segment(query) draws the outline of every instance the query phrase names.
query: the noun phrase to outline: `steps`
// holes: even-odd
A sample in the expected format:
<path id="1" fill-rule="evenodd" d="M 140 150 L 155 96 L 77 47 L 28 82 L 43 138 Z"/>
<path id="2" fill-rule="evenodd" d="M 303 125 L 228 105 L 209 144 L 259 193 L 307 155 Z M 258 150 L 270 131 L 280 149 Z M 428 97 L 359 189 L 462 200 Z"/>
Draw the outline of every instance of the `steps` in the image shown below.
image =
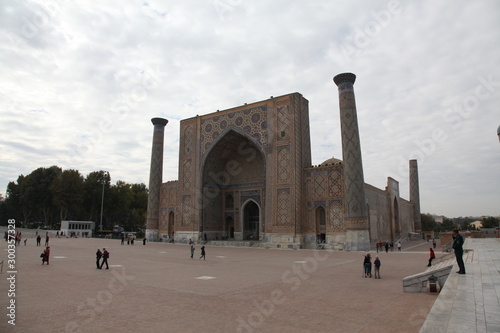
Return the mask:
<path id="1" fill-rule="evenodd" d="M 454 263 L 454 259 L 448 259 L 439 263 L 428 268 L 423 272 L 408 276 L 403 279 L 403 292 L 429 292 L 429 277 L 434 276 L 438 279 L 438 291 L 443 286 L 447 278 L 450 273 Z"/>
<path id="2" fill-rule="evenodd" d="M 403 279 L 403 292 L 429 292 L 429 279 L 433 274 L 438 280 L 438 291 L 443 287 L 456 261 L 453 253 L 447 254 L 439 258 L 435 259 L 434 264 L 423 272 L 408 276 Z M 465 264 L 472 263 L 474 262 L 474 251 L 467 248 L 464 252 L 463 259 Z"/>

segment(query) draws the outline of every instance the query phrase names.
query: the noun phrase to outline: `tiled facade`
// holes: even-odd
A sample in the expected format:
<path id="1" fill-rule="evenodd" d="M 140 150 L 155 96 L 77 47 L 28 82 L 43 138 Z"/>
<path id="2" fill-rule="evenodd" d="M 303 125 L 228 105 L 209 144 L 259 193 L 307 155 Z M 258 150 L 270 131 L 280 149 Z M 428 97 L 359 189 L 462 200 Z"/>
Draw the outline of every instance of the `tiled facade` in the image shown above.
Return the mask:
<path id="1" fill-rule="evenodd" d="M 179 180 L 161 184 L 158 231 L 160 238 L 173 238 L 178 242 L 203 239 L 211 240 L 222 239 L 258 241 L 262 247 L 315 248 L 319 240 L 324 248 L 348 250 L 361 249 L 351 245 L 361 232 L 369 235 L 370 241 L 393 240 L 414 231 L 414 205 L 400 197 L 398 183 L 389 177 L 387 189 L 382 190 L 363 183 L 365 194 L 361 200 L 352 189 L 348 195 L 356 200 L 355 209 L 362 214 L 348 220 L 348 207 L 352 207 L 346 198 L 345 165 L 341 160 L 331 159 L 318 166 L 312 166 L 308 106 L 308 102 L 299 92 L 226 110 L 182 120 L 180 125 Z M 354 166 L 357 173 L 363 168 Z"/>

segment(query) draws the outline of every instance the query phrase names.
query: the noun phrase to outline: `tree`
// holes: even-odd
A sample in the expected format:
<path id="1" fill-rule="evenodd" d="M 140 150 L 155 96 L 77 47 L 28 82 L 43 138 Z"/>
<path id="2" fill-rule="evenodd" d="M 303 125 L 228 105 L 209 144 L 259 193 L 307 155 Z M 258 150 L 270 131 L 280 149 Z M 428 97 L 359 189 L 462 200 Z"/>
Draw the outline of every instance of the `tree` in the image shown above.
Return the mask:
<path id="1" fill-rule="evenodd" d="M 83 201 L 84 189 L 84 179 L 77 170 L 64 170 L 57 178 L 55 178 L 50 188 L 53 195 L 53 202 L 59 211 L 60 220 L 66 220 L 68 213 L 76 219 L 78 218 L 78 214 L 81 209 L 81 205 Z"/>
<path id="2" fill-rule="evenodd" d="M 433 216 L 429 214 L 421 214 L 421 221 L 422 231 L 436 231 L 436 230 L 438 227 L 436 222 Z"/>
<path id="3" fill-rule="evenodd" d="M 134 195 L 134 198 L 130 206 L 131 214 L 128 225 L 126 225 L 126 230 L 136 230 L 144 225 L 146 221 L 148 194 L 148 190 L 145 184 L 141 183 L 142 184 L 132 184 L 131 189 Z"/>
<path id="4" fill-rule="evenodd" d="M 22 217 L 24 212 L 21 207 L 20 190 L 21 186 L 19 185 L 24 181 L 24 176 L 20 175 L 18 178 L 17 184 L 14 182 L 9 182 L 7 187 L 5 203 L 4 208 L 4 213 L 6 216 L 6 219 L 15 219 L 17 223 L 23 221 Z M 5 216 L 2 220 L 2 222 L 5 218 Z"/>
<path id="5" fill-rule="evenodd" d="M 109 220 L 108 227 L 113 227 L 113 225 L 123 225 L 127 223 L 129 219 L 130 213 L 130 206 L 133 200 L 134 195 L 131 189 L 131 185 L 121 181 L 117 181 L 117 183 L 111 187 L 108 193 L 108 198 L 110 199 L 108 202 L 107 208 Z"/>
<path id="6" fill-rule="evenodd" d="M 61 168 L 52 165 L 50 168 L 39 168 L 35 170 L 25 178 L 21 185 L 21 205 L 23 209 L 31 212 L 33 218 L 37 220 L 43 220 L 45 226 L 50 226 L 53 218 L 52 213 L 55 211 L 53 201 L 52 193 L 50 188 L 55 178 L 57 178 L 62 172 Z M 24 221 L 27 222 L 28 218 Z"/>
<path id="7" fill-rule="evenodd" d="M 104 192 L 107 193 L 109 192 L 111 177 L 110 179 L 109 174 L 104 171 L 95 171 L 88 174 L 84 182 L 84 209 L 87 215 L 85 219 L 91 221 L 95 221 L 99 219 L 101 210 L 101 202 L 103 190 L 103 184 L 104 186 Z M 108 196 L 105 196 L 106 205 L 108 201 Z"/>
<path id="8" fill-rule="evenodd" d="M 482 222 L 483 228 L 493 228 L 500 227 L 499 220 L 499 219 L 492 217 L 486 217 L 482 219 Z"/>
<path id="9" fill-rule="evenodd" d="M 144 225 L 146 217 L 148 190 L 144 184 L 129 184 L 123 181 L 117 181 L 115 185 L 111 185 L 111 179 L 109 173 L 104 171 L 95 171 L 88 174 L 85 178 L 76 170 L 63 170 L 55 165 L 49 168 L 38 168 L 26 176 L 20 175 L 16 182 L 10 182 L 7 187 L 5 202 L 0 200 L 0 224 L 6 224 L 9 218 L 36 227 L 40 226 L 38 222 L 43 221 L 44 226 L 53 227 L 55 221 L 68 219 L 96 221 L 96 225 L 100 225 L 102 199 L 104 198 L 102 207 L 103 225 L 110 230 L 114 224 L 119 224 L 129 230 L 137 230 L 137 227 Z"/>
<path id="10" fill-rule="evenodd" d="M 457 226 L 451 219 L 445 218 L 444 218 L 443 222 L 441 225 L 441 231 L 451 231 L 457 228 Z"/>

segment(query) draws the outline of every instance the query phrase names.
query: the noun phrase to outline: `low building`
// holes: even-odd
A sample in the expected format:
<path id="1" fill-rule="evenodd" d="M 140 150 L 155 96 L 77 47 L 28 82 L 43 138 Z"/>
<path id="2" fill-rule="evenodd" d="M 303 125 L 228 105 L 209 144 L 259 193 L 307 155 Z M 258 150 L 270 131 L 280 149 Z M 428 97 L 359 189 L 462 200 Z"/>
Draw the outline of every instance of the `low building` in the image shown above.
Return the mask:
<path id="1" fill-rule="evenodd" d="M 60 234 L 69 237 L 91 237 L 95 228 L 95 222 L 91 221 L 61 221 Z"/>

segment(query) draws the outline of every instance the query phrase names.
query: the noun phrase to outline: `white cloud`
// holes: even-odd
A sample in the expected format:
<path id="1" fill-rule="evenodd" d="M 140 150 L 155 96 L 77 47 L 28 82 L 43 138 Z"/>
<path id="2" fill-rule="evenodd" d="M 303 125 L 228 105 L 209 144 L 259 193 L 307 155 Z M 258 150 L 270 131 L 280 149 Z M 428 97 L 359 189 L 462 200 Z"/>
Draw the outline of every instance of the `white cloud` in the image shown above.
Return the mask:
<path id="1" fill-rule="evenodd" d="M 330 2 L 217 0 L 209 2 L 184 1 L 74 2 L 54 0 L 3 4 L 0 8 L 0 68 L 2 75 L 0 86 L 0 192 L 20 174 L 26 174 L 38 167 L 56 164 L 64 168 L 76 168 L 84 174 L 101 169 L 109 170 L 115 180 L 148 183 L 152 129 L 151 118 L 158 116 L 170 119 L 165 131 L 164 180 L 177 179 L 179 120 L 293 92 L 300 92 L 309 101 L 313 165 L 333 156 L 341 158 L 341 148 L 337 89 L 331 78 L 338 73 L 350 71 L 357 75 L 356 94 L 366 182 L 384 188 L 387 175 L 399 179 L 403 196 L 408 198 L 407 159 L 419 157 L 422 210 L 450 216 L 484 214 L 498 215 L 500 168 L 499 147 L 495 132 L 500 122 L 496 108 L 500 104 L 499 39 L 500 5 L 495 1 L 469 2 L 465 1 L 361 2 L 352 3 Z M 476 103 L 477 88 L 481 94 Z"/>

